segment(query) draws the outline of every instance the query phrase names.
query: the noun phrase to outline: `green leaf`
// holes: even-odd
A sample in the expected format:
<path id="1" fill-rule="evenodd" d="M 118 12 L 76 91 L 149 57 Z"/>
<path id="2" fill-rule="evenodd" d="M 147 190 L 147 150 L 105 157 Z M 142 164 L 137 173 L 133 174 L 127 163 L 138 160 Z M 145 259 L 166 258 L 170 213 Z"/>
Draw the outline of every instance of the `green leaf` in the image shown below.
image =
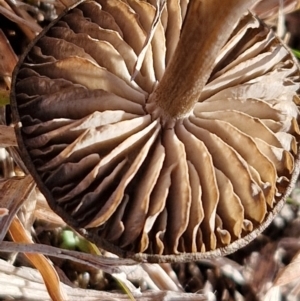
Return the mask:
<path id="1" fill-rule="evenodd" d="M 97 255 L 101 255 L 101 253 L 96 245 L 94 244 L 82 237 L 78 237 L 78 242 L 77 247 L 80 251 L 91 254 Z"/>
<path id="2" fill-rule="evenodd" d="M 121 273 L 117 274 L 112 274 L 113 277 L 120 286 L 124 291 L 127 295 L 131 301 L 135 301 L 136 300 L 133 295 L 129 288 L 126 284 L 126 275 L 124 273 Z"/>
<path id="3" fill-rule="evenodd" d="M 292 49 L 291 48 L 292 53 L 299 59 L 300 59 L 300 50 Z"/>

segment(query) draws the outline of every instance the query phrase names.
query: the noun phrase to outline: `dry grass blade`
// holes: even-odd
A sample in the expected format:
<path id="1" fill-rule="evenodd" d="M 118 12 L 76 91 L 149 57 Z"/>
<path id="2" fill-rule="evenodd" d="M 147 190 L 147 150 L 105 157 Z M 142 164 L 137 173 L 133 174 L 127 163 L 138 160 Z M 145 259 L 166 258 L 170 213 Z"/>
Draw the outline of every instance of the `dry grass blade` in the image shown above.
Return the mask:
<path id="1" fill-rule="evenodd" d="M 35 185 L 31 176 L 26 176 L 26 177 L 3 180 L 0 183 L 0 208 L 6 209 L 9 213 L 1 218 L 0 219 L 0 240 L 1 242 L 4 238 L 12 221 L 12 220 L 19 209 L 28 198 L 33 190 Z"/>
<path id="2" fill-rule="evenodd" d="M 119 274 L 114 274 L 112 275 L 119 284 L 120 286 L 124 291 L 128 297 L 130 301 L 136 301 L 136 300 L 133 295 L 134 290 L 139 292 L 139 289 L 136 289 L 134 285 L 129 281 L 128 281 L 127 277 L 125 273 L 117 273 Z"/>
<path id="3" fill-rule="evenodd" d="M 155 32 L 159 23 L 161 16 L 162 12 L 164 9 L 166 2 L 164 1 L 157 1 L 156 5 L 156 9 L 155 16 L 151 25 L 151 28 L 148 34 L 142 49 L 138 56 L 137 55 L 137 59 L 134 70 L 134 74 L 132 75 L 132 79 L 134 79 L 140 70 L 142 66 L 144 60 L 148 49 Z"/>
<path id="4" fill-rule="evenodd" d="M 53 301 L 63 301 L 68 299 L 64 291 L 61 287 L 59 278 L 53 266 L 50 262 L 44 255 L 38 254 L 30 254 L 26 253 L 25 255 L 34 266 L 38 269 L 41 274 L 43 278 L 49 294 Z M 17 217 L 16 217 L 11 224 L 9 232 L 14 241 L 24 243 L 33 243 L 32 240 Z"/>
<path id="5" fill-rule="evenodd" d="M 155 284 L 162 290 L 167 290 L 178 291 L 176 292 L 182 291 L 182 288 L 177 285 L 167 274 L 160 265 L 156 264 L 142 264 L 143 268 L 149 275 Z"/>
<path id="6" fill-rule="evenodd" d="M 0 285 L 1 289 L 0 293 L 0 297 L 9 295 L 13 298 L 21 298 L 25 301 L 34 301 L 36 300 L 51 301 L 46 291 L 40 275 L 36 270 L 27 267 L 17 268 L 2 260 L 0 260 Z M 100 300 L 111 301 L 128 301 L 128 296 L 120 293 L 112 293 L 100 291 L 82 289 L 78 288 L 73 288 L 61 283 L 61 285 L 72 301 L 96 301 Z M 209 300 L 205 295 L 199 294 L 190 294 L 177 292 L 155 291 L 136 294 L 134 296 L 137 301 L 204 301 Z"/>

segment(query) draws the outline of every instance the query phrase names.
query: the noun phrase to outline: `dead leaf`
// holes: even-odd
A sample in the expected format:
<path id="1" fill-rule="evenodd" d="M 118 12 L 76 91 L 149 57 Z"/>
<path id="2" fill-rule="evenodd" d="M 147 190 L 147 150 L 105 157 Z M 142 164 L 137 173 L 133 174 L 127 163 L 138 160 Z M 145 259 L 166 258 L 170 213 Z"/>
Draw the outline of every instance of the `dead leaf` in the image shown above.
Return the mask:
<path id="1" fill-rule="evenodd" d="M 293 258 L 291 262 L 285 267 L 280 271 L 278 273 L 273 283 L 273 286 L 282 286 L 287 284 L 291 282 L 300 278 L 300 250 Z"/>
<path id="2" fill-rule="evenodd" d="M 17 146 L 17 143 L 15 133 L 13 128 L 9 126 L 1 125 L 0 126 L 0 147 L 2 147 Z"/>
<path id="3" fill-rule="evenodd" d="M 1 29 L 0 30 L 0 54 L 1 52 L 0 61 L 0 76 L 3 76 L 3 78 L 8 88 L 10 88 L 12 72 L 18 60 L 18 59 L 12 48 L 9 43 L 9 42 Z M 0 14 L 4 8 L 0 5 Z"/>
<path id="4" fill-rule="evenodd" d="M 0 181 L 0 207 L 9 211 L 9 214 L 5 216 L 0 219 L 0 241 L 3 240 L 13 219 L 15 215 L 23 204 L 28 198 L 33 190 L 35 186 L 32 177 L 28 175 L 29 176 L 23 177 L 13 178 Z"/>

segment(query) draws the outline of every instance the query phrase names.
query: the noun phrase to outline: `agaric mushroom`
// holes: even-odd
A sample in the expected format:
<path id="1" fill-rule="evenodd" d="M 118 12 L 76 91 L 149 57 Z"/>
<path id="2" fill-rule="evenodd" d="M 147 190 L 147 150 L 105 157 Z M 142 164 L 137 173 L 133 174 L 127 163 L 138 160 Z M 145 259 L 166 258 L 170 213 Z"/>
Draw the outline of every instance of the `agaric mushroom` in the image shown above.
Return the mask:
<path id="1" fill-rule="evenodd" d="M 19 146 L 25 163 L 51 206 L 68 224 L 100 246 L 119 255 L 152 261 L 185 261 L 227 254 L 243 246 L 258 235 L 269 223 L 282 206 L 299 172 L 298 158 L 299 128 L 298 96 L 300 73 L 297 63 L 285 45 L 263 24 L 250 13 L 244 13 L 254 1 L 242 0 L 210 1 L 192 0 L 143 1 L 133 0 L 98 0 L 83 2 L 61 16 L 37 37 L 21 60 L 14 74 L 12 104 Z"/>

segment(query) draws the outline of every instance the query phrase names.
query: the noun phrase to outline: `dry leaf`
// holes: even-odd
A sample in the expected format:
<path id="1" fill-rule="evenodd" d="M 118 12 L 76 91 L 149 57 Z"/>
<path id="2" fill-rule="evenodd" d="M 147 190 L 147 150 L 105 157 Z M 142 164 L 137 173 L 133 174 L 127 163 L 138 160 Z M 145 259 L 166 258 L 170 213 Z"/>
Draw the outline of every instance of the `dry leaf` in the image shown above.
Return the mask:
<path id="1" fill-rule="evenodd" d="M 11 84 L 11 78 L 13 70 L 15 67 L 18 60 L 18 59 L 10 45 L 9 42 L 1 29 L 0 30 L 0 54 L 1 52 L 0 61 L 0 76 L 2 76 L 6 84 L 7 88 L 10 88 Z M 1 9 L 5 9 L 0 5 L 0 12 L 1 14 Z M 0 97 L 1 99 L 1 94 Z"/>
<path id="2" fill-rule="evenodd" d="M 278 273 L 273 283 L 274 286 L 282 286 L 287 284 L 298 279 L 300 279 L 300 252 L 298 252 L 293 258 L 291 262 L 285 267 L 280 271 Z"/>
<path id="3" fill-rule="evenodd" d="M 8 230 L 10 225 L 16 214 L 24 203 L 30 196 L 35 186 L 32 177 L 28 175 L 28 176 L 24 177 L 14 178 L 3 180 L 3 178 L 0 182 L 0 208 L 4 208 L 4 209 L 8 210 L 9 214 L 0 218 L 0 241 L 3 240 Z"/>
<path id="4" fill-rule="evenodd" d="M 14 128 L 8 126 L 2 125 L 0 125 L 0 147 L 4 147 L 17 146 L 17 142 L 16 140 Z"/>

